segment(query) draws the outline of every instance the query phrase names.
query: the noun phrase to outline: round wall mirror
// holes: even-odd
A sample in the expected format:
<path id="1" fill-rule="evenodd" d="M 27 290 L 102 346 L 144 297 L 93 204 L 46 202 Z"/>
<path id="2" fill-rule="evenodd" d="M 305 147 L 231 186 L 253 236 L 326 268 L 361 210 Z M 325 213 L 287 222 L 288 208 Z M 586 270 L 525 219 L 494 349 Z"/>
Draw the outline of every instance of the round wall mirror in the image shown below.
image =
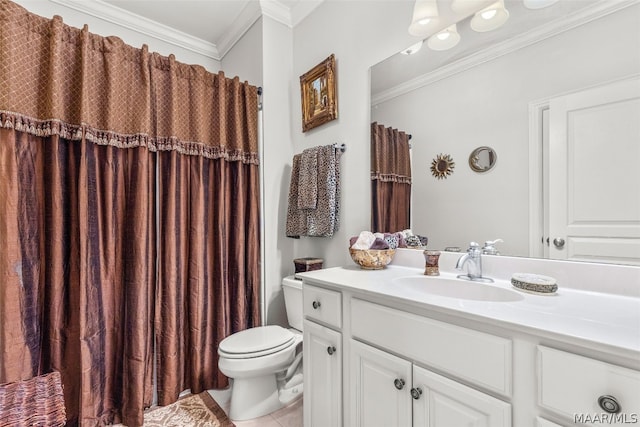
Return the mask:
<path id="1" fill-rule="evenodd" d="M 497 161 L 497 155 L 495 151 L 491 147 L 485 146 L 476 148 L 470 155 L 469 158 L 469 165 L 472 170 L 476 172 L 481 173 L 486 172 L 492 169 L 495 165 Z"/>

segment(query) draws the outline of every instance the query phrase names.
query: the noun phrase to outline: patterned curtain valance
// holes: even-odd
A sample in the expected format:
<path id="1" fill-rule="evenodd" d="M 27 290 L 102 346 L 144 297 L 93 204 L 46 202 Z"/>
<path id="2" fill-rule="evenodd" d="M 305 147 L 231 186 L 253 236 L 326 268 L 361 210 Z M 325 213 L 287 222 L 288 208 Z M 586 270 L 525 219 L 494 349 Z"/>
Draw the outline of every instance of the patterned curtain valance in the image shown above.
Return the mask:
<path id="1" fill-rule="evenodd" d="M 0 126 L 19 130 L 40 136 L 57 135 L 70 140 L 86 140 L 98 144 L 118 146 L 123 148 L 145 146 L 152 150 L 173 150 L 186 154 L 258 164 L 257 105 L 257 87 L 227 77 L 221 72 L 215 75 L 196 65 L 178 63 L 173 56 L 166 57 L 149 52 L 146 45 L 140 49 L 127 45 L 118 37 L 103 37 L 90 33 L 87 26 L 77 29 L 64 24 L 59 16 L 49 19 L 35 15 L 9 0 L 0 0 Z"/>

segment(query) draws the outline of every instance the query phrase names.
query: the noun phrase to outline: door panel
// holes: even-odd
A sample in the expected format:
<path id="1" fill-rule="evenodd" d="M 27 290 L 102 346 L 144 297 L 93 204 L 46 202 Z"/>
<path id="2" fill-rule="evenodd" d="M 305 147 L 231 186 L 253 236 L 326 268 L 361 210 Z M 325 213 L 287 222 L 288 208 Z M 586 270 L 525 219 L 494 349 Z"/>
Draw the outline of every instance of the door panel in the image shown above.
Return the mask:
<path id="1" fill-rule="evenodd" d="M 640 264 L 640 119 L 640 79 L 634 78 L 556 98 L 550 101 L 549 206 L 549 218 L 550 258 L 634 264 Z"/>
<path id="2" fill-rule="evenodd" d="M 390 354 L 357 341 L 351 339 L 351 400 L 350 404 L 351 414 L 351 426 L 368 427 L 411 426 L 411 399 L 410 395 L 411 383 L 411 363 Z M 396 379 L 405 382 L 399 390 L 396 386 Z"/>
<path id="3" fill-rule="evenodd" d="M 342 425 L 342 361 L 341 334 L 330 329 L 309 321 L 305 319 L 303 328 L 304 332 L 304 360 L 303 364 L 304 390 L 303 410 L 305 427 L 338 427 Z"/>
<path id="4" fill-rule="evenodd" d="M 414 427 L 511 427 L 511 406 L 507 403 L 436 374 L 420 367 L 414 366 L 413 371 L 414 386 L 422 391 L 420 398 L 414 401 Z"/>

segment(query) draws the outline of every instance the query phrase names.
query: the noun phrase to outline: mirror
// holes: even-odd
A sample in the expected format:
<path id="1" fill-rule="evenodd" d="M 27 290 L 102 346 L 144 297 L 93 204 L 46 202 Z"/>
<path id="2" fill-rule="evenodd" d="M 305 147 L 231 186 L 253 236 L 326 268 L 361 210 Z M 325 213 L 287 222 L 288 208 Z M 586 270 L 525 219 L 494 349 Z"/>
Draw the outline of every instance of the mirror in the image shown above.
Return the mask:
<path id="1" fill-rule="evenodd" d="M 549 154 L 535 148 L 536 138 L 549 140 L 548 126 L 540 129 L 531 126 L 534 111 L 548 119 L 546 102 L 559 96 L 597 86 L 640 73 L 639 4 L 616 6 L 590 1 L 560 2 L 541 10 L 527 10 L 520 0 L 507 0 L 506 5 L 511 17 L 503 27 L 487 33 L 477 33 L 470 30 L 468 19 L 457 23 L 461 41 L 455 48 L 441 52 L 430 50 L 425 43 L 419 51 L 411 55 L 396 54 L 371 68 L 371 120 L 412 134 L 412 180 L 411 227 L 415 233 L 429 237 L 429 249 L 452 247 L 467 248 L 471 240 L 481 243 L 500 237 L 504 240 L 495 247 L 502 255 L 521 256 L 545 256 L 555 248 L 547 246 L 546 237 L 553 241 L 555 237 L 533 232 L 544 227 L 546 169 Z M 470 159 L 470 168 L 459 168 L 445 179 L 435 179 L 427 166 L 440 153 L 448 153 L 454 159 L 466 159 L 480 148 L 478 161 Z M 616 152 L 617 156 L 634 156 L 634 153 Z M 496 154 L 500 153 L 500 164 L 496 168 Z M 433 167 L 440 174 L 440 166 Z"/>
<path id="2" fill-rule="evenodd" d="M 453 173 L 453 169 L 455 168 L 455 163 L 449 154 L 440 154 L 432 161 L 431 168 L 432 175 L 438 179 L 444 179 Z"/>
<path id="3" fill-rule="evenodd" d="M 481 173 L 487 172 L 492 169 L 495 165 L 497 161 L 497 155 L 495 151 L 490 147 L 486 146 L 482 146 L 477 148 L 473 150 L 469 157 L 469 166 L 474 172 Z"/>

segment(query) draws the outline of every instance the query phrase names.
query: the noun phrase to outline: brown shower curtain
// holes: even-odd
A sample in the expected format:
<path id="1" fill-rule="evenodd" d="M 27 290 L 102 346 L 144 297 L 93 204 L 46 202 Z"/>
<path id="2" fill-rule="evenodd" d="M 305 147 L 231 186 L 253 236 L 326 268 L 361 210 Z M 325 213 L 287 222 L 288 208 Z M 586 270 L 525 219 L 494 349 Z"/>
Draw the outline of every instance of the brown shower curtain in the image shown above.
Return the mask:
<path id="1" fill-rule="evenodd" d="M 64 25 L 61 18 L 44 19 L 7 0 L 0 2 L 0 383 L 25 379 L 56 369 L 62 374 L 69 425 L 102 425 L 119 420 L 130 426 L 141 425 L 143 408 L 152 404 L 155 339 L 161 402 L 170 403 L 184 387 L 196 391 L 224 382 L 215 365 L 217 344 L 226 334 L 258 323 L 259 246 L 256 88 L 176 61 L 129 46 L 113 36 L 105 38 Z"/>
<path id="2" fill-rule="evenodd" d="M 158 133 L 177 136 L 184 141 L 220 141 L 218 146 L 182 144 L 174 150 L 175 138 L 159 140 L 158 146 L 160 210 L 159 221 L 160 237 L 158 307 L 156 315 L 158 359 L 158 401 L 161 406 L 175 401 L 181 391 L 190 388 L 192 393 L 227 386 L 227 380 L 218 370 L 217 344 L 227 335 L 259 324 L 260 247 L 259 242 L 259 184 L 257 148 L 257 89 L 238 81 L 192 72 L 189 67 L 167 58 L 155 57 L 158 67 L 153 69 L 156 97 L 165 99 L 180 115 L 171 109 L 158 109 Z"/>
<path id="3" fill-rule="evenodd" d="M 411 170 L 409 136 L 405 132 L 373 122 L 371 126 L 371 169 L 372 191 L 372 209 L 371 226 L 373 232 L 395 232 L 408 229 L 410 225 L 411 179 Z"/>

